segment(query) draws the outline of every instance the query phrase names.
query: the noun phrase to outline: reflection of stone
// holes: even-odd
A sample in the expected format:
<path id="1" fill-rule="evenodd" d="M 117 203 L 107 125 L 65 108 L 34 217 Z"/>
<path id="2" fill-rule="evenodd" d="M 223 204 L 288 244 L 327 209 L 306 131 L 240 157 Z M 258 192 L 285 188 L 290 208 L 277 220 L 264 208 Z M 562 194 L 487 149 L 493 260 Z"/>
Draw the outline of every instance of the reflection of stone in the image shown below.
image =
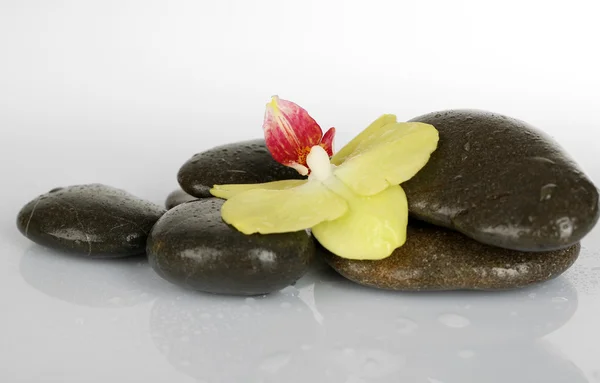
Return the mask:
<path id="1" fill-rule="evenodd" d="M 48 295 L 73 304 L 84 306 L 110 308 L 128 307 L 151 300 L 165 283 L 152 271 L 144 257 L 105 260 L 99 259 L 87 259 L 66 254 L 39 246 L 34 245 L 23 254 L 20 263 L 20 271 L 24 280 L 34 288 Z"/>
<path id="2" fill-rule="evenodd" d="M 315 361 L 330 367 L 329 383 L 403 382 L 422 383 L 484 382 L 489 383 L 583 383 L 587 382 L 583 373 L 573 363 L 554 353 L 542 340 L 532 341 L 516 342 L 499 346 L 494 344 L 466 349 L 461 349 L 459 344 L 450 343 L 443 347 L 422 347 L 416 350 L 406 345 L 397 344 L 391 345 L 385 342 L 374 342 L 353 348 L 324 349 L 318 350 L 312 355 Z"/>
<path id="3" fill-rule="evenodd" d="M 356 285 L 340 277 L 330 278 L 315 285 L 316 310 L 322 315 L 326 335 L 313 354 L 314 360 L 329 367 L 330 383 L 402 382 L 430 383 L 445 382 L 513 382 L 517 383 L 544 382 L 586 383 L 584 375 L 571 362 L 553 354 L 539 338 L 558 329 L 570 319 L 577 307 L 577 291 L 567 279 L 560 278 L 537 287 L 522 290 L 488 293 L 481 292 L 405 293 L 382 291 Z"/>
<path id="4" fill-rule="evenodd" d="M 315 299 L 317 308 L 323 317 L 330 341 L 342 343 L 349 339 L 371 338 L 385 340 L 390 343 L 411 344 L 418 348 L 426 345 L 459 342 L 464 346 L 538 338 L 559 328 L 573 315 L 577 307 L 577 292 L 567 279 L 561 278 L 533 288 L 491 293 L 475 292 L 411 293 L 388 292 L 362 287 L 340 278 L 316 284 Z"/>
<path id="5" fill-rule="evenodd" d="M 156 301 L 151 311 L 150 326 L 155 345 L 173 366 L 201 382 L 254 382 L 262 379 L 266 382 L 301 382 L 296 377 L 310 375 L 310 367 L 306 368 L 301 362 L 314 348 L 320 328 L 310 309 L 300 298 L 301 291 L 290 286 L 279 293 L 273 293 L 265 297 L 249 298 L 213 295 L 174 290 Z"/>

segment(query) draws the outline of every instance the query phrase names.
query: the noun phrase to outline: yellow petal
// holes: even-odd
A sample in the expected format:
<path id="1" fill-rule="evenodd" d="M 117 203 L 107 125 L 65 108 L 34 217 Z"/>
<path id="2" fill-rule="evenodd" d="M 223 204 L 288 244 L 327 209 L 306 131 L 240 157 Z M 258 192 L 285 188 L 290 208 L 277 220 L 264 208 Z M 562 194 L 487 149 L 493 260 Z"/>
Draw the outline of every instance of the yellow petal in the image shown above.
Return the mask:
<path id="1" fill-rule="evenodd" d="M 293 188 L 301 185 L 307 182 L 305 178 L 304 180 L 284 180 L 265 183 L 249 184 L 235 184 L 215 185 L 210 191 L 212 195 L 219 198 L 228 199 L 243 192 L 255 189 L 270 190 L 283 190 Z"/>
<path id="2" fill-rule="evenodd" d="M 332 157 L 331 162 L 336 165 L 340 165 L 348 156 L 352 154 L 361 143 L 368 141 L 370 136 L 374 136 L 376 132 L 386 125 L 396 123 L 398 118 L 392 114 L 384 114 L 373 122 L 366 128 L 342 148 Z"/>
<path id="3" fill-rule="evenodd" d="M 334 156 L 332 162 L 338 166 L 333 173 L 348 186 L 358 194 L 367 196 L 377 194 L 391 185 L 397 185 L 413 177 L 427 162 L 432 152 L 437 148 L 438 138 L 438 131 L 431 125 L 417 122 L 401 123 L 395 122 L 396 118 L 392 115 L 384 115 L 374 122 Z"/>
<path id="4" fill-rule="evenodd" d="M 355 194 L 353 198 L 346 198 L 349 205 L 348 212 L 336 220 L 323 222 L 313 227 L 312 232 L 316 239 L 327 249 L 340 257 L 359 260 L 378 260 L 390 256 L 395 249 L 403 245 L 406 239 L 406 229 L 408 221 L 408 207 L 405 193 L 399 185 L 394 185 L 377 194 L 370 196 L 360 196 Z"/>
<path id="5" fill-rule="evenodd" d="M 292 232 L 310 228 L 324 221 L 336 219 L 344 214 L 347 210 L 348 206 L 345 200 L 325 187 L 321 182 L 313 180 L 296 187 L 279 190 L 254 189 L 243 192 L 232 197 L 224 203 L 221 212 L 223 220 L 245 234 L 259 233 L 263 234 Z"/>

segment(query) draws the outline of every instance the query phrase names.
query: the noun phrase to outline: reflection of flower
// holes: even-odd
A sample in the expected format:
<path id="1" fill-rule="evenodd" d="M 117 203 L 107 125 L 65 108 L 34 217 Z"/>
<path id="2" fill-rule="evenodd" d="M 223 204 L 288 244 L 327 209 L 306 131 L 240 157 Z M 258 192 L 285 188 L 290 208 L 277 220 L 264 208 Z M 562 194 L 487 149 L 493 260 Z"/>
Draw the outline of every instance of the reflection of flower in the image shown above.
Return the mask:
<path id="1" fill-rule="evenodd" d="M 354 259 L 383 259 L 405 242 L 408 211 L 406 196 L 399 184 L 413 177 L 426 163 L 437 146 L 438 132 L 433 126 L 419 122 L 397 123 L 395 115 L 382 115 L 333 156 L 332 144 L 335 131 L 331 128 L 323 137 L 321 129 L 305 110 L 293 103 L 274 97 L 267 107 L 264 126 L 267 147 L 276 160 L 310 176 L 305 180 L 288 180 L 259 184 L 231 185 L 215 185 L 211 192 L 214 196 L 227 199 L 221 211 L 224 220 L 245 234 L 260 233 L 264 234 L 296 231 L 311 228 L 314 235 L 323 246 L 338 256 Z"/>

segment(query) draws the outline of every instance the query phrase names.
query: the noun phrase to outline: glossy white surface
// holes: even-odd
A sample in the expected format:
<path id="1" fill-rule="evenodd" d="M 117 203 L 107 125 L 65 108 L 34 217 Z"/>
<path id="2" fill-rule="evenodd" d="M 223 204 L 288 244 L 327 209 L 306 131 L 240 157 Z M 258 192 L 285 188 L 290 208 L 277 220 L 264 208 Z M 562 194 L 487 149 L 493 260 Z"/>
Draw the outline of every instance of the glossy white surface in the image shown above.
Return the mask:
<path id="1" fill-rule="evenodd" d="M 271 296 L 253 299 L 213 296 L 183 290 L 158 278 L 144 260 L 90 261 L 66 256 L 34 245 L 17 232 L 14 220 L 21 205 L 56 186 L 95 182 L 121 187 L 160 204 L 176 184 L 175 175 L 180 165 L 196 152 L 232 140 L 260 137 L 264 104 L 273 93 L 301 103 L 324 127 L 338 127 L 338 148 L 379 114 L 392 111 L 402 120 L 435 110 L 466 107 L 486 109 L 521 118 L 547 131 L 573 156 L 596 183 L 600 183 L 600 167 L 598 163 L 600 63 L 596 40 L 600 33 L 596 1 L 504 1 L 496 3 L 476 1 L 363 2 L 341 1 L 16 1 L 0 0 L 0 168 L 3 180 L 0 233 L 0 382 L 203 382 L 332 382 L 336 383 L 407 382 L 443 383 L 464 382 L 600 382 L 600 228 L 586 238 L 581 256 L 574 267 L 555 281 L 519 291 L 496 293 L 468 293 L 402 294 L 366 289 L 346 281 L 319 265 L 295 285 Z"/>

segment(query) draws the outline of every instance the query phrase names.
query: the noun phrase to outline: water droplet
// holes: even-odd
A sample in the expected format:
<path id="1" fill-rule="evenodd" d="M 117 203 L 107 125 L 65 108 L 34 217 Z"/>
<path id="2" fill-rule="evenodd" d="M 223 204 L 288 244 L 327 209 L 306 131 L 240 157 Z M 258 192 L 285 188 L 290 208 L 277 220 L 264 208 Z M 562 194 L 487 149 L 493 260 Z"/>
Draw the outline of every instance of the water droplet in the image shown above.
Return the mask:
<path id="1" fill-rule="evenodd" d="M 556 184 L 551 184 L 551 183 L 543 186 L 540 190 L 540 201 L 546 201 L 551 199 L 552 198 L 552 194 L 557 186 Z"/>
<path id="2" fill-rule="evenodd" d="M 568 298 L 564 297 L 554 297 L 550 300 L 552 300 L 552 302 L 557 303 L 568 302 Z"/>
<path id="3" fill-rule="evenodd" d="M 281 308 L 283 308 L 287 309 L 292 307 L 291 303 L 287 302 L 282 302 L 280 305 Z"/>
<path id="4" fill-rule="evenodd" d="M 457 314 L 443 314 L 438 317 L 438 319 L 441 323 L 449 327 L 454 328 L 462 328 L 466 327 L 470 325 L 470 321 L 466 318 Z"/>
<path id="5" fill-rule="evenodd" d="M 113 297 L 108 300 L 109 303 L 117 305 L 121 303 L 122 302 L 122 298 L 120 297 Z"/>
<path id="6" fill-rule="evenodd" d="M 568 217 L 562 217 L 555 222 L 558 226 L 560 238 L 563 239 L 569 238 L 572 234 L 574 229 L 574 225 L 572 220 Z"/>
<path id="7" fill-rule="evenodd" d="M 291 355 L 286 352 L 280 352 L 282 353 L 277 353 L 267 357 L 262 362 L 258 368 L 264 371 L 273 374 L 277 373 L 282 368 L 289 363 L 291 359 Z"/>
<path id="8" fill-rule="evenodd" d="M 375 358 L 367 357 L 363 365 L 363 371 L 369 376 L 373 375 L 373 374 L 378 372 L 379 368 L 379 363 L 374 359 Z"/>
<path id="9" fill-rule="evenodd" d="M 460 351 L 459 351 L 458 355 L 460 358 L 467 359 L 473 358 L 475 356 L 475 352 L 471 350 L 462 350 Z"/>
<path id="10" fill-rule="evenodd" d="M 415 331 L 418 327 L 417 323 L 407 318 L 399 317 L 401 318 L 396 319 L 395 324 L 396 332 L 400 334 L 409 334 Z"/>

